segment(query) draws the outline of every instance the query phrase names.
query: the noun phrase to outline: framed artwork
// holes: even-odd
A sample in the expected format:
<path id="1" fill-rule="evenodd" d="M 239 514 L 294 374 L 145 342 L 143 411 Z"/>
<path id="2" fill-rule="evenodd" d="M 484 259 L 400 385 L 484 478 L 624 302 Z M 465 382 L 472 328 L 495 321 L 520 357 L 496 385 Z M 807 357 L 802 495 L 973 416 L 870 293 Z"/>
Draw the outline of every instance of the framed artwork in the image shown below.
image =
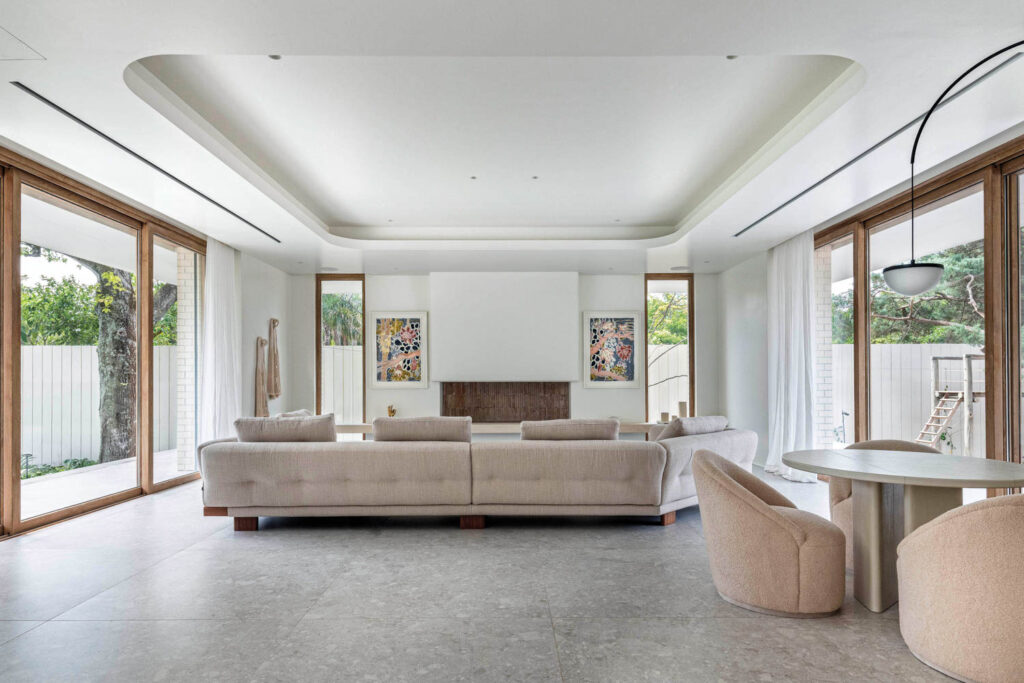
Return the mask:
<path id="1" fill-rule="evenodd" d="M 585 312 L 583 321 L 584 343 L 584 388 L 635 388 L 640 387 L 637 354 L 638 332 L 640 328 L 640 313 L 636 311 Z"/>
<path id="2" fill-rule="evenodd" d="M 372 385 L 376 388 L 428 388 L 427 349 L 427 312 L 377 312 L 371 314 L 373 337 L 373 364 Z"/>

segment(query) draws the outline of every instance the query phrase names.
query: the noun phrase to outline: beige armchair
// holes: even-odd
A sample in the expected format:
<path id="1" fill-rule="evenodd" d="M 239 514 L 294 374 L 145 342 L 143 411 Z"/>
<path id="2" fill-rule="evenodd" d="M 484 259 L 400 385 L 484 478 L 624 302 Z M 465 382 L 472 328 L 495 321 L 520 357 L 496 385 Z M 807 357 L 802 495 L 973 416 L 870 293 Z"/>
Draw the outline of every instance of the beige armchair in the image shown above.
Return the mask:
<path id="1" fill-rule="evenodd" d="M 853 516 L 852 483 L 850 479 L 832 476 L 829 481 L 830 514 L 832 522 L 842 529 L 846 537 L 845 563 L 847 568 L 853 570 Z M 866 450 L 885 450 L 909 452 L 939 453 L 939 451 L 926 445 L 900 440 L 868 440 L 851 444 L 847 449 Z"/>
<path id="2" fill-rule="evenodd" d="M 952 677 L 981 683 L 1020 681 L 1024 675 L 1024 647 L 1021 642 L 1021 620 L 1024 613 L 1024 573 L 1021 560 L 1024 556 L 1024 494 L 993 498 L 951 510 L 919 528 L 905 538 L 898 547 L 899 614 L 901 633 L 910 650 L 924 663 Z"/>
<path id="3" fill-rule="evenodd" d="M 844 552 L 845 538 L 839 527 L 814 514 L 796 509 L 793 503 L 749 472 L 708 450 L 700 450 L 694 456 L 693 467 L 701 515 L 715 586 L 722 598 L 731 603 L 750 610 L 783 616 L 813 617 L 829 615 L 840 608 L 845 594 Z"/>

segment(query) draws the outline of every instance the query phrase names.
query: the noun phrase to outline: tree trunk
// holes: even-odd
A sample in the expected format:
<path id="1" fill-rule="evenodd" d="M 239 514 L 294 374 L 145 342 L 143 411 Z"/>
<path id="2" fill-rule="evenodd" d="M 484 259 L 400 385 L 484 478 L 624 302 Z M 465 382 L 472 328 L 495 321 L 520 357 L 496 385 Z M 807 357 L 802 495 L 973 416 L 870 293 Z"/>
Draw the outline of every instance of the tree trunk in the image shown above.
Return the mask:
<path id="1" fill-rule="evenodd" d="M 97 309 L 99 331 L 97 349 L 100 384 L 100 405 L 101 435 L 100 462 L 109 462 L 136 456 L 137 388 L 136 292 L 130 273 L 98 265 L 99 287 L 99 299 Z"/>

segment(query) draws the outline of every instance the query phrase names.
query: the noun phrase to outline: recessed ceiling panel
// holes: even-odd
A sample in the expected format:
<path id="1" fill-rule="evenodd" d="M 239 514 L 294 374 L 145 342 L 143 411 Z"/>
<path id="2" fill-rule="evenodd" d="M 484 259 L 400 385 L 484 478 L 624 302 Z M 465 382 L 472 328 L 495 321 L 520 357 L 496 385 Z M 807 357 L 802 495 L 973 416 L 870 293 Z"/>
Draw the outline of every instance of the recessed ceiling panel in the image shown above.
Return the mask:
<path id="1" fill-rule="evenodd" d="M 830 84 L 851 62 L 827 56 L 723 57 L 425 57 L 284 57 L 278 60 L 262 56 L 160 56 L 141 60 L 146 68 L 276 182 L 340 235 L 350 227 L 510 228 L 500 236 L 513 236 L 515 228 L 581 228 L 618 228 L 664 226 L 666 232 Z"/>

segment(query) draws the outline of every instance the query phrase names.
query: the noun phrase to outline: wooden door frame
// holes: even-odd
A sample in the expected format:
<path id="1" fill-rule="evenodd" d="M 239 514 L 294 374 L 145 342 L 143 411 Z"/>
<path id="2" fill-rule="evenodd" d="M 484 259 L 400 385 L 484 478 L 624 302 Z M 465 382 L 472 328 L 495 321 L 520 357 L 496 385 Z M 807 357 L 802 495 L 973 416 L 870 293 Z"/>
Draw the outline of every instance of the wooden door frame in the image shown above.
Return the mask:
<path id="1" fill-rule="evenodd" d="M 0 486 L 0 538 L 5 538 L 109 506 L 142 495 L 159 491 L 200 478 L 198 472 L 157 483 L 152 482 L 152 336 L 152 325 L 142 324 L 152 316 L 152 236 L 158 235 L 205 256 L 206 240 L 14 152 L 0 146 L 0 307 Z M 21 196 L 24 185 L 68 203 L 66 210 L 81 211 L 121 224 L 134 231 L 137 241 L 137 289 L 136 336 L 139 346 L 137 352 L 137 465 L 139 478 L 135 487 L 52 511 L 26 520 L 21 520 L 21 453 L 20 283 Z"/>
<path id="2" fill-rule="evenodd" d="M 688 283 L 687 315 L 688 319 L 687 333 L 688 347 L 688 367 L 689 416 L 696 416 L 695 377 L 695 349 L 696 345 L 694 312 L 695 308 L 695 302 L 694 273 L 645 273 L 642 314 L 644 330 L 644 387 L 645 421 L 650 422 L 651 418 L 649 411 L 649 380 L 648 376 L 649 362 L 647 356 L 649 345 L 649 334 L 647 316 L 648 285 L 652 281 L 684 281 Z"/>
<path id="3" fill-rule="evenodd" d="M 322 286 L 324 281 L 357 281 L 361 283 L 363 341 L 362 348 L 362 421 L 366 422 L 366 377 L 367 335 L 366 322 L 367 318 L 365 288 L 365 273 L 316 273 L 315 278 L 315 325 L 314 330 L 315 354 L 315 414 L 320 414 L 322 409 L 321 399 L 322 387 L 322 341 L 321 336 L 322 314 Z"/>

